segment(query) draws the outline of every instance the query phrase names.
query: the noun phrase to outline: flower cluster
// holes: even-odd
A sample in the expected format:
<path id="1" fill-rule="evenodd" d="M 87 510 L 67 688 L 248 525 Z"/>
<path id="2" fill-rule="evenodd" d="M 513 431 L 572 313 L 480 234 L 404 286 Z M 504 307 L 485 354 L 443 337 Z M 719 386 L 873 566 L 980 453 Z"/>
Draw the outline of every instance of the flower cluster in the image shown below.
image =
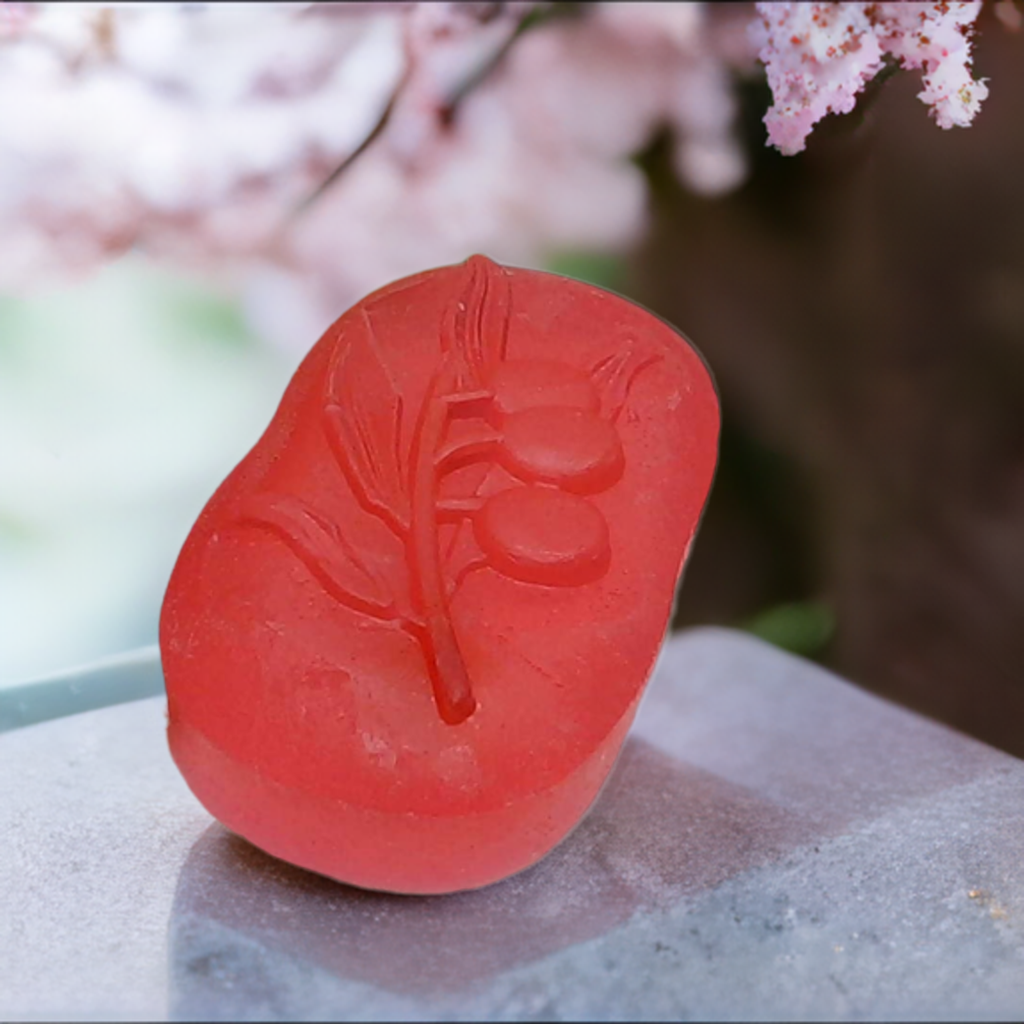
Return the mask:
<path id="1" fill-rule="evenodd" d="M 810 3 L 766 2 L 756 4 L 761 20 L 753 24 L 751 34 L 767 71 L 775 102 L 765 118 L 770 142 L 787 155 L 803 150 L 812 127 L 827 114 L 852 111 L 858 93 L 883 67 L 886 54 L 908 69 L 924 68 L 924 89 L 917 96 L 928 105 L 941 128 L 969 125 L 989 91 L 983 80 L 975 80 L 971 73 L 970 31 L 981 9 L 980 0 L 969 2 Z"/>

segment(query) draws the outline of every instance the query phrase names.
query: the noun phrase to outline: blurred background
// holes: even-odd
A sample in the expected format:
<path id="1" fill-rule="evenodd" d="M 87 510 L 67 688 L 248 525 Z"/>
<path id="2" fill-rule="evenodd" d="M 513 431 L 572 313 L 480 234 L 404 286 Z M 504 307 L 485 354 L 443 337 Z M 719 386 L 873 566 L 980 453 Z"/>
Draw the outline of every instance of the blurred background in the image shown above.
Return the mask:
<path id="1" fill-rule="evenodd" d="M 720 384 L 724 422 L 718 477 L 677 605 L 674 627 L 713 622 L 741 628 L 832 667 L 863 686 L 1024 756 L 1024 124 L 1024 8 L 999 0 L 982 4 L 642 4 L 590 3 L 4 4 L 0 10 L 0 688 L 155 640 L 160 602 L 177 551 L 208 496 L 264 430 L 297 363 L 334 319 L 366 293 L 400 276 L 483 252 L 495 259 L 591 280 L 640 302 L 682 329 L 704 353 Z"/>

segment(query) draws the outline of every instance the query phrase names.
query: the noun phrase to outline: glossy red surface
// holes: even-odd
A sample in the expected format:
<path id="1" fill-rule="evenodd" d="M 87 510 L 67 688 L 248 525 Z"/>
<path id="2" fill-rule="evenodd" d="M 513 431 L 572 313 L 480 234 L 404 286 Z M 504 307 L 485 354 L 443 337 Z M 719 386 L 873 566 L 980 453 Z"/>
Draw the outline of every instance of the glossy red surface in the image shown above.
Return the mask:
<path id="1" fill-rule="evenodd" d="M 486 885 L 535 863 L 571 830 L 598 793 L 627 732 L 668 623 L 675 586 L 712 480 L 717 452 L 719 408 L 708 370 L 683 337 L 645 310 L 591 285 L 472 258 L 463 265 L 421 273 L 377 291 L 341 317 L 302 362 L 268 430 L 207 504 L 183 547 L 169 585 L 161 618 L 161 649 L 168 692 L 171 751 L 190 786 L 214 816 L 270 853 L 343 882 L 396 892 L 437 893 Z"/>

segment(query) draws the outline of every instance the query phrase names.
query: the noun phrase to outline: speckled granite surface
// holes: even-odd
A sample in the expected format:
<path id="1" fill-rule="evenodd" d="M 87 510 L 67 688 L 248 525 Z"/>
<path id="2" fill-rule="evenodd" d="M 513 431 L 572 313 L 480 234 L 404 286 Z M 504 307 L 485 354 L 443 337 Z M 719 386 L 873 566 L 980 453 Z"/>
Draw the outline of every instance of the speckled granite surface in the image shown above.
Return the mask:
<path id="1" fill-rule="evenodd" d="M 176 774 L 163 741 L 163 700 L 156 698 L 20 729 L 0 736 L 0 1019 L 937 1019 L 1020 1019 L 1024 1014 L 1024 763 L 866 695 L 815 667 L 736 632 L 699 629 L 668 643 L 630 740 L 599 804 L 571 838 L 533 870 L 480 892 L 437 898 L 406 898 L 359 892 L 275 862 L 212 823 Z"/>

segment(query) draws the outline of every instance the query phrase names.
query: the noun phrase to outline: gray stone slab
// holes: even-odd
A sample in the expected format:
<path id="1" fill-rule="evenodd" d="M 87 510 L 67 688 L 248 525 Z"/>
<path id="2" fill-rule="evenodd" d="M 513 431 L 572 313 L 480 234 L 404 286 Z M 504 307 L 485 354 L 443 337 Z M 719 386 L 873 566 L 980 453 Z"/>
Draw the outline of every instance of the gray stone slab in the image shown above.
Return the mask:
<path id="1" fill-rule="evenodd" d="M 359 892 L 276 862 L 211 822 L 177 776 L 163 743 L 163 700 L 145 700 L 0 735 L 0 1019 L 715 1019 L 1021 1019 L 1024 1007 L 1024 763 L 857 690 L 833 676 L 740 633 L 708 628 L 677 637 L 667 645 L 622 758 L 593 812 L 566 842 L 537 867 L 484 891 L 416 899 Z"/>
<path id="2" fill-rule="evenodd" d="M 0 732 L 143 698 L 164 694 L 164 684 L 157 645 L 151 645 L 28 682 L 9 686 L 0 686 Z"/>

